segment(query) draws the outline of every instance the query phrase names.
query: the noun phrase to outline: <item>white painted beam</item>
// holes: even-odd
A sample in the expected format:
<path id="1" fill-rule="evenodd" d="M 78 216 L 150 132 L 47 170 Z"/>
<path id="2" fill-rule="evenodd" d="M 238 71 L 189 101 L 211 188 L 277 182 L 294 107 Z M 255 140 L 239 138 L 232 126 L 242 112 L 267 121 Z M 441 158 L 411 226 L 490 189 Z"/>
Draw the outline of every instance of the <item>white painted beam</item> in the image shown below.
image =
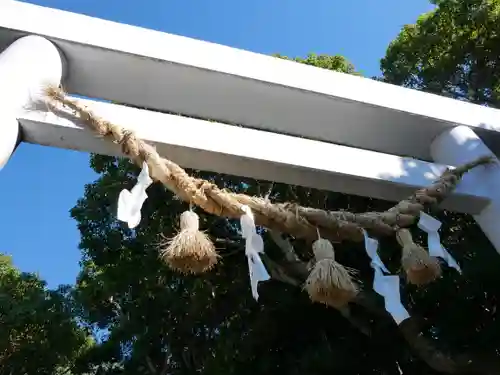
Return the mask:
<path id="1" fill-rule="evenodd" d="M 446 166 L 401 157 L 268 132 L 138 109 L 95 101 L 82 101 L 85 105 L 104 118 L 133 131 L 141 138 L 156 145 L 158 152 L 185 167 L 192 168 L 304 186 L 395 201 L 404 198 L 415 189 L 430 185 L 444 170 Z M 70 117 L 45 112 L 42 105 L 39 110 L 26 111 L 19 119 L 26 142 L 111 155 L 121 155 L 117 145 L 102 140 L 72 121 Z M 488 204 L 488 199 L 472 186 L 461 188 L 443 206 L 462 212 L 477 213 Z"/>
<path id="2" fill-rule="evenodd" d="M 0 46 L 18 35 L 33 33 L 46 36 L 59 46 L 71 63 L 65 83 L 66 90 L 89 97 L 102 98 L 143 107 L 180 113 L 232 123 L 393 154 L 411 156 L 425 160 L 432 160 L 428 146 L 438 134 L 459 124 L 475 128 L 494 152 L 500 150 L 500 111 L 354 76 L 347 75 L 219 45 L 19 2 L 5 0 L 0 2 Z"/>
<path id="3" fill-rule="evenodd" d="M 40 89 L 46 84 L 59 84 L 63 73 L 63 64 L 57 48 L 48 40 L 38 36 L 31 35 L 17 40 L 0 53 L 0 170 L 4 167 L 20 140 L 19 127 L 16 114 L 28 103 L 40 93 Z"/>

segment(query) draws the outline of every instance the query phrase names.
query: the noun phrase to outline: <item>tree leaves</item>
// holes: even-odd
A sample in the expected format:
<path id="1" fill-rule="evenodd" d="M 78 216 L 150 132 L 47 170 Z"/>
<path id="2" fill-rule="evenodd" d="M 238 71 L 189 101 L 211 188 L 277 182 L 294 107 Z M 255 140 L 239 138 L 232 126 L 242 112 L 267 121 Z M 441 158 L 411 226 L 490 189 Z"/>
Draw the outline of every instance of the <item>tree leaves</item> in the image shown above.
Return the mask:
<path id="1" fill-rule="evenodd" d="M 55 374 L 71 367 L 76 357 L 90 347 L 94 343 L 86 331 L 77 325 L 74 319 L 73 301 L 68 294 L 68 287 L 62 287 L 54 291 L 45 290 L 45 283 L 34 275 L 20 272 L 13 266 L 9 257 L 0 254 L 0 369 L 2 374 Z"/>
<path id="2" fill-rule="evenodd" d="M 406 25 L 396 39 L 389 45 L 386 55 L 381 61 L 381 68 L 384 78 L 388 82 L 476 103 L 499 107 L 500 100 L 500 0 L 441 0 L 433 2 L 439 6 L 434 10 L 420 17 L 415 25 Z"/>

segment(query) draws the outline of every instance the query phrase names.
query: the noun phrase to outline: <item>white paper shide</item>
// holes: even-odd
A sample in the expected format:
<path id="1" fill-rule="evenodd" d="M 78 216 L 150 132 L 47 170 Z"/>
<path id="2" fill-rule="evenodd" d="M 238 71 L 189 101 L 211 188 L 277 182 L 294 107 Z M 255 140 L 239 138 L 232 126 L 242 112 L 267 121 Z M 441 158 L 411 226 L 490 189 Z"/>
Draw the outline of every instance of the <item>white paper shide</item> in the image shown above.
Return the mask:
<path id="1" fill-rule="evenodd" d="M 144 202 L 147 198 L 146 189 L 151 185 L 153 181 L 150 177 L 147 163 L 144 161 L 142 168 L 135 185 L 131 190 L 123 189 L 120 193 L 118 200 L 117 216 L 118 220 L 127 223 L 130 229 L 134 228 L 141 222 L 141 210 Z"/>
<path id="2" fill-rule="evenodd" d="M 243 238 L 245 238 L 245 253 L 247 257 L 249 269 L 249 275 L 252 293 L 255 300 L 259 298 L 257 287 L 259 282 L 269 280 L 270 277 L 265 267 L 259 254 L 264 252 L 264 243 L 262 238 L 256 231 L 254 219 L 251 209 L 247 206 L 243 206 L 242 208 L 245 214 L 241 216 L 240 221 L 241 229 Z"/>
<path id="3" fill-rule="evenodd" d="M 410 316 L 408 312 L 402 304 L 400 296 L 400 283 L 399 276 L 393 275 L 386 275 L 383 273 L 390 273 L 378 255 L 378 241 L 369 237 L 365 231 L 363 231 L 366 251 L 371 260 L 370 264 L 374 271 L 373 289 L 384 298 L 386 310 L 393 318 L 398 325 L 403 321 L 409 318 Z"/>
<path id="4" fill-rule="evenodd" d="M 439 230 L 442 224 L 440 221 L 425 213 L 421 211 L 418 226 L 419 228 L 427 233 L 428 251 L 431 256 L 438 257 L 442 259 L 447 263 L 449 267 L 456 269 L 460 273 L 462 273 L 461 269 L 456 261 L 441 244 L 440 239 Z"/>

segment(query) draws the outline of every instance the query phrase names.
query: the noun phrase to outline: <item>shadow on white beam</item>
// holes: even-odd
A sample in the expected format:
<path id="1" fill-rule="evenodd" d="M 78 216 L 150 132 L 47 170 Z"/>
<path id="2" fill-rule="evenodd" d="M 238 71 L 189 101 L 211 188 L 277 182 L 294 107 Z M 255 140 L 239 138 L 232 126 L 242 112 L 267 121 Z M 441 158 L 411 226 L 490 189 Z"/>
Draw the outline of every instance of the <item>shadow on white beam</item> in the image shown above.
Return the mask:
<path id="1" fill-rule="evenodd" d="M 268 132 L 138 109 L 101 102 L 82 100 L 85 105 L 103 118 L 132 130 L 141 138 L 155 145 L 160 154 L 185 167 L 273 181 L 394 201 L 402 199 L 418 188 L 428 186 L 445 170 L 445 166 L 401 157 Z M 118 156 L 122 153 L 118 146 L 95 136 L 63 113 L 54 114 L 32 109 L 22 114 L 19 119 L 25 142 Z M 457 193 L 444 203 L 444 207 L 458 211 L 478 214 L 490 201 L 472 183 L 463 188 L 459 186 Z"/>
<path id="2" fill-rule="evenodd" d="M 494 152 L 500 150 L 500 111 L 365 79 L 210 43 L 14 1 L 2 1 L 0 5 L 0 47 L 9 43 L 17 36 L 29 33 L 44 35 L 54 42 L 64 53 L 69 63 L 65 88 L 71 92 L 85 96 L 106 99 L 148 108 L 186 114 L 263 129 L 393 154 L 409 156 L 430 161 L 429 146 L 433 139 L 443 131 L 459 124 L 478 128 L 479 134 Z"/>

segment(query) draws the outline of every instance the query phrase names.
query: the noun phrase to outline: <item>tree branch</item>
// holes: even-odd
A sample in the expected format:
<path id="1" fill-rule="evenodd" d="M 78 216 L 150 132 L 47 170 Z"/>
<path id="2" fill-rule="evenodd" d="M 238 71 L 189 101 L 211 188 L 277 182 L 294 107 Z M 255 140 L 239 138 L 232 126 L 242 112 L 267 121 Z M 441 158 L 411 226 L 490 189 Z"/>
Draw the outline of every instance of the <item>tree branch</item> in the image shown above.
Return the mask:
<path id="1" fill-rule="evenodd" d="M 272 279 L 294 286 L 299 287 L 302 283 L 301 281 L 293 277 L 289 276 L 285 270 L 285 268 L 280 265 L 276 262 L 271 259 L 265 254 L 261 254 L 262 260 Z"/>
<path id="2" fill-rule="evenodd" d="M 280 262 L 280 264 L 284 269 L 283 271 L 289 276 L 295 279 L 298 279 L 298 285 L 302 285 L 307 278 L 309 274 L 308 266 L 307 263 L 302 261 L 297 255 L 293 246 L 288 239 L 282 237 L 281 233 L 274 231 L 269 230 L 268 232 L 271 238 L 280 249 L 284 257 L 284 262 Z"/>
<path id="3" fill-rule="evenodd" d="M 434 343 L 425 337 L 418 326 L 418 319 L 413 316 L 401 323 L 394 332 L 403 336 L 413 353 L 426 363 L 431 369 L 448 374 L 463 374 L 488 375 L 499 374 L 500 364 L 492 359 L 478 360 L 466 353 L 456 356 L 444 353 L 435 347 Z M 273 279 L 295 286 L 299 286 L 303 284 L 308 275 L 307 264 L 297 259 L 292 245 L 278 234 L 273 234 L 270 238 L 277 239 L 276 243 L 285 254 L 285 261 L 279 263 L 264 255 L 263 259 Z M 353 302 L 364 308 L 381 320 L 396 328 L 392 318 L 380 302 L 381 298 L 373 292 L 362 291 Z M 352 324 L 365 335 L 370 335 L 369 324 L 356 317 L 352 316 L 348 308 L 339 312 Z M 294 262 L 290 261 L 293 256 Z"/>
<path id="4" fill-rule="evenodd" d="M 157 372 L 152 362 L 151 358 L 147 355 L 145 359 L 149 370 L 152 375 L 156 375 L 157 373 Z"/>
<path id="5" fill-rule="evenodd" d="M 267 230 L 271 238 L 275 244 L 279 247 L 283 254 L 286 260 L 290 262 L 300 262 L 300 260 L 296 254 L 293 246 L 288 239 L 283 238 L 281 233 L 273 230 Z"/>
<path id="6" fill-rule="evenodd" d="M 160 375 L 166 375 L 169 368 L 169 364 L 170 354 L 167 352 L 166 351 L 164 361 Z"/>

